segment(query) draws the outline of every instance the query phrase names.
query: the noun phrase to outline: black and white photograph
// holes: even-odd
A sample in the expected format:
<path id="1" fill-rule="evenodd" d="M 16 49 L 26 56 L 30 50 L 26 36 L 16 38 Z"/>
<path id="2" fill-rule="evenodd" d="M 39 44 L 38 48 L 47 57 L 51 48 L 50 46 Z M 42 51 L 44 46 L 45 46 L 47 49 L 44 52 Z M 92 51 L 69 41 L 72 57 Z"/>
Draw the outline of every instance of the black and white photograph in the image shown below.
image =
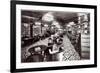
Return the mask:
<path id="1" fill-rule="evenodd" d="M 14 1 L 16 2 L 12 2 L 12 46 L 12 61 L 15 65 L 15 70 L 19 72 L 20 71 L 26 71 L 51 70 L 62 69 L 81 68 L 92 67 L 96 67 L 96 22 L 96 6 L 81 5 L 67 4 L 50 3 L 34 2 L 27 2 L 21 1 L 23 2 L 17 1 L 18 2 Z M 13 25 L 14 23 L 15 25 L 15 26 Z M 13 41 L 14 38 L 15 41 Z M 12 66 L 13 68 L 13 63 Z"/>
<path id="2" fill-rule="evenodd" d="M 41 62 L 58 61 L 62 61 L 75 60 L 79 60 L 90 59 L 90 15 L 89 13 L 73 12 L 64 12 L 46 11 L 37 11 L 21 10 L 21 61 L 22 63 L 33 62 Z"/>

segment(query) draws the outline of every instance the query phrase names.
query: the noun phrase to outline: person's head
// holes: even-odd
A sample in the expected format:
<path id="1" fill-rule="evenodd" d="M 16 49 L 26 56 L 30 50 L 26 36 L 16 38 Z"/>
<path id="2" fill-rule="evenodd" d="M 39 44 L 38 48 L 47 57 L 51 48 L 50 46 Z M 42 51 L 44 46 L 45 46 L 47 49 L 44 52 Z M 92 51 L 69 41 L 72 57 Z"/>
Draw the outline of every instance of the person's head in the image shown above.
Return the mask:
<path id="1" fill-rule="evenodd" d="M 47 39 L 50 40 L 52 40 L 52 38 Z"/>
<path id="2" fill-rule="evenodd" d="M 30 48 L 28 51 L 31 55 L 35 53 L 34 52 L 33 48 Z"/>
<path id="3" fill-rule="evenodd" d="M 40 47 L 36 47 L 35 50 L 35 52 L 37 52 L 41 51 L 41 48 Z"/>
<path id="4" fill-rule="evenodd" d="M 59 38 L 56 39 L 57 43 L 59 43 Z"/>
<path id="5" fill-rule="evenodd" d="M 52 40 L 54 36 L 55 35 L 51 35 Z"/>
<path id="6" fill-rule="evenodd" d="M 63 39 L 60 38 L 59 41 L 61 43 L 63 43 Z"/>
<path id="7" fill-rule="evenodd" d="M 53 42 L 52 38 L 49 38 L 48 41 L 48 43 L 53 43 Z"/>
<path id="8" fill-rule="evenodd" d="M 63 39 L 59 38 L 57 40 L 57 44 L 59 45 L 63 43 Z"/>

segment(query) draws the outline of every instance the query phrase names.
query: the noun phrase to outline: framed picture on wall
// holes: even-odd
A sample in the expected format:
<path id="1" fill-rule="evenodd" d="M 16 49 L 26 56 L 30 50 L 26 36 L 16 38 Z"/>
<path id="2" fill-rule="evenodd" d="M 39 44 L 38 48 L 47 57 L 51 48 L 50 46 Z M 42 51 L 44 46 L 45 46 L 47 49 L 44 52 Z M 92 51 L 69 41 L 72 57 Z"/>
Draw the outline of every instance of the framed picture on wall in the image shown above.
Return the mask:
<path id="1" fill-rule="evenodd" d="M 37 71 L 50 70 L 67 69 L 84 68 L 97 67 L 97 6 L 91 5 L 82 5 L 72 4 L 52 3 L 41 2 L 25 1 L 11 1 L 11 47 L 11 72 L 20 72 Z"/>

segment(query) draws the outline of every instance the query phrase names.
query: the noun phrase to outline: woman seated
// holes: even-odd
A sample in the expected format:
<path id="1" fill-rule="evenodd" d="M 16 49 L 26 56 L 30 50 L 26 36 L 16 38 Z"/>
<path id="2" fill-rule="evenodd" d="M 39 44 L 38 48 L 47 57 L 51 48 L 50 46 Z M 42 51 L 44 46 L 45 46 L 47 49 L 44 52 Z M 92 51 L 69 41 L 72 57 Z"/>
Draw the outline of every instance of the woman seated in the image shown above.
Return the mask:
<path id="1" fill-rule="evenodd" d="M 58 61 L 62 60 L 62 56 L 61 56 L 63 52 L 63 47 L 59 46 L 56 44 L 54 44 L 52 49 L 49 49 L 49 51 L 52 56 L 52 61 Z"/>
<path id="2" fill-rule="evenodd" d="M 57 43 L 54 43 L 53 47 L 51 48 L 53 49 L 49 49 L 49 52 L 52 56 L 52 61 L 60 61 L 62 58 L 62 56 L 61 56 L 63 52 L 64 49 L 63 44 L 63 40 L 59 38 L 58 40 L 57 38 Z"/>

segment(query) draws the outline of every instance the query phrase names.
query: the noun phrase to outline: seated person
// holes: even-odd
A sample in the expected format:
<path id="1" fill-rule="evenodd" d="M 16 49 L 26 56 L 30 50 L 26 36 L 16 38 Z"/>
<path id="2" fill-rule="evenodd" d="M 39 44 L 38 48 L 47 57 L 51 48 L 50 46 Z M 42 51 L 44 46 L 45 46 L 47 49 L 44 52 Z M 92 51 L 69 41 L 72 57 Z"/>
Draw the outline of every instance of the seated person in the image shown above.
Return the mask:
<path id="1" fill-rule="evenodd" d="M 51 54 L 52 60 L 53 61 L 57 61 L 61 60 L 61 56 L 60 58 L 61 55 L 59 54 L 61 50 L 60 51 L 61 47 L 60 49 L 57 44 L 54 44 L 52 49 L 49 49 L 49 53 Z"/>
<path id="2" fill-rule="evenodd" d="M 48 46 L 52 46 L 53 44 L 53 40 L 54 39 L 50 38 L 48 40 Z"/>
<path id="3" fill-rule="evenodd" d="M 27 57 L 26 62 L 43 62 L 44 60 L 43 54 L 42 56 L 40 49 L 41 51 L 41 49 L 42 48 L 38 47 L 33 49 L 36 49 L 34 51 L 30 50 L 28 51 L 31 53 L 30 56 Z"/>
<path id="4" fill-rule="evenodd" d="M 52 60 L 51 55 L 49 51 L 49 49 L 52 49 L 53 43 L 53 42 L 52 38 L 49 38 L 48 41 L 48 46 L 46 50 L 44 52 L 44 56 L 45 54 L 46 61 L 51 61 Z"/>
<path id="5" fill-rule="evenodd" d="M 57 41 L 58 42 L 54 44 L 52 48 L 53 49 L 49 49 L 49 52 L 52 56 L 52 61 L 61 61 L 62 60 L 63 50 L 64 50 L 63 43 L 63 39 L 62 38 L 58 38 Z"/>
<path id="6" fill-rule="evenodd" d="M 60 52 L 64 50 L 63 43 L 63 39 L 61 38 L 60 37 L 57 44 L 59 48 L 59 50 Z"/>
<path id="7" fill-rule="evenodd" d="M 50 50 L 49 48 L 49 53 L 52 54 L 59 53 L 57 52 L 61 51 L 61 46 L 63 43 L 63 39 L 59 37 L 57 38 L 56 39 L 56 43 L 55 41 L 51 48 Z M 47 43 L 50 45 L 52 43 Z M 51 41 L 51 38 L 50 39 Z"/>

